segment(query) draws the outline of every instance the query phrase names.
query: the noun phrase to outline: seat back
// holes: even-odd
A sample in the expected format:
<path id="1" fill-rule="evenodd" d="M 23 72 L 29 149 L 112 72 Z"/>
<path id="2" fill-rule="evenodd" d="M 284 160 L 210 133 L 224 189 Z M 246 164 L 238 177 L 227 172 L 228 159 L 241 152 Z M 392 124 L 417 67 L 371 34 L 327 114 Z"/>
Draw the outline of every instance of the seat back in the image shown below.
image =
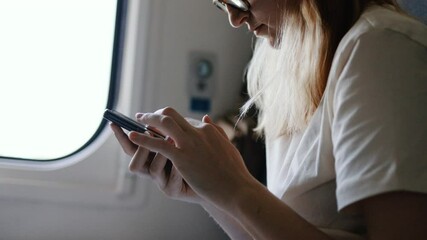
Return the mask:
<path id="1" fill-rule="evenodd" d="M 427 24 L 427 0 L 398 0 L 397 2 L 399 3 L 402 8 L 410 14 L 417 18 L 426 24 Z"/>

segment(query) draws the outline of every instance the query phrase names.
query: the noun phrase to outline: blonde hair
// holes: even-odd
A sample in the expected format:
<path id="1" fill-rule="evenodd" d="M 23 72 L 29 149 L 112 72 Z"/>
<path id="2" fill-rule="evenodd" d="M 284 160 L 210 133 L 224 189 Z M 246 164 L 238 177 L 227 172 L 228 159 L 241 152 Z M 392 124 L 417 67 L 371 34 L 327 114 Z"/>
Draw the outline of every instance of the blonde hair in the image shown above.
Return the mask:
<path id="1" fill-rule="evenodd" d="M 267 39 L 261 38 L 257 40 L 252 59 L 247 69 L 248 91 L 250 98 L 242 108 L 243 115 L 254 105 L 258 108 L 258 125 L 254 130 L 259 133 L 263 133 L 267 138 L 273 138 L 282 135 L 290 135 L 304 130 L 318 106 L 323 95 L 332 61 L 333 55 L 340 40 L 360 15 L 364 6 L 373 1 L 323 0 L 302 0 L 293 7 L 287 8 L 283 14 L 282 27 L 275 47 L 271 46 Z M 349 13 L 341 10 L 348 9 Z M 393 2 L 384 0 L 381 2 Z M 334 12 L 342 12 L 334 15 Z"/>

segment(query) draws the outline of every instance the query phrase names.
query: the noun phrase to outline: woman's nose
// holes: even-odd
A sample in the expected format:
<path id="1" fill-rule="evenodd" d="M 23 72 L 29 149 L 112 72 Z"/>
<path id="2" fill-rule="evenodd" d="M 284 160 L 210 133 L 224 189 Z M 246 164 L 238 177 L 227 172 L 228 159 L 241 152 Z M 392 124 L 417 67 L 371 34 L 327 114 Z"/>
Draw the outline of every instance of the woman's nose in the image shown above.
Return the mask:
<path id="1" fill-rule="evenodd" d="M 249 12 L 242 11 L 232 7 L 228 5 L 227 7 L 229 20 L 231 26 L 235 28 L 238 28 L 246 22 L 247 22 L 249 16 Z"/>

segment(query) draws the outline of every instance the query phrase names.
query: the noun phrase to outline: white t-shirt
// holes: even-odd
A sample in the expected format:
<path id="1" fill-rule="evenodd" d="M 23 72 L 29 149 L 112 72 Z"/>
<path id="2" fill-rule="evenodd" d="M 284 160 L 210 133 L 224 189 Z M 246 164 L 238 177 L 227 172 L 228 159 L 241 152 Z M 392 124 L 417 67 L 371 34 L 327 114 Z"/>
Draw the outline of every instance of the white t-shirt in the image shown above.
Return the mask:
<path id="1" fill-rule="evenodd" d="M 371 196 L 391 191 L 403 190 L 427 193 L 427 26 L 386 8 L 378 6 L 373 6 L 367 9 L 341 42 L 336 52 L 325 93 L 321 102 L 306 130 L 300 134 L 289 137 L 282 137 L 267 142 L 267 183 L 269 190 L 284 201 L 300 215 L 319 228 L 344 230 L 346 232 L 359 233 L 364 231 L 364 224 L 358 216 L 345 214 L 341 210 L 347 206 Z"/>

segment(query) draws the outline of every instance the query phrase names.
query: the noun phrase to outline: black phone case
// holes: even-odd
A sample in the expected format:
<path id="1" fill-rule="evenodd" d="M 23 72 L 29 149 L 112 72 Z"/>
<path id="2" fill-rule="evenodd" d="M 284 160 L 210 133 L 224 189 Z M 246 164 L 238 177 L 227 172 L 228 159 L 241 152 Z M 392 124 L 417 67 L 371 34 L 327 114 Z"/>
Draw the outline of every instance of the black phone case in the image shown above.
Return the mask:
<path id="1" fill-rule="evenodd" d="M 156 137 L 163 138 L 163 139 L 166 137 L 161 134 L 151 129 L 150 129 L 144 125 L 139 123 L 123 114 L 113 110 L 107 109 L 105 109 L 103 117 L 106 119 L 129 131 L 136 131 L 142 133 L 148 132 L 149 133 Z"/>

